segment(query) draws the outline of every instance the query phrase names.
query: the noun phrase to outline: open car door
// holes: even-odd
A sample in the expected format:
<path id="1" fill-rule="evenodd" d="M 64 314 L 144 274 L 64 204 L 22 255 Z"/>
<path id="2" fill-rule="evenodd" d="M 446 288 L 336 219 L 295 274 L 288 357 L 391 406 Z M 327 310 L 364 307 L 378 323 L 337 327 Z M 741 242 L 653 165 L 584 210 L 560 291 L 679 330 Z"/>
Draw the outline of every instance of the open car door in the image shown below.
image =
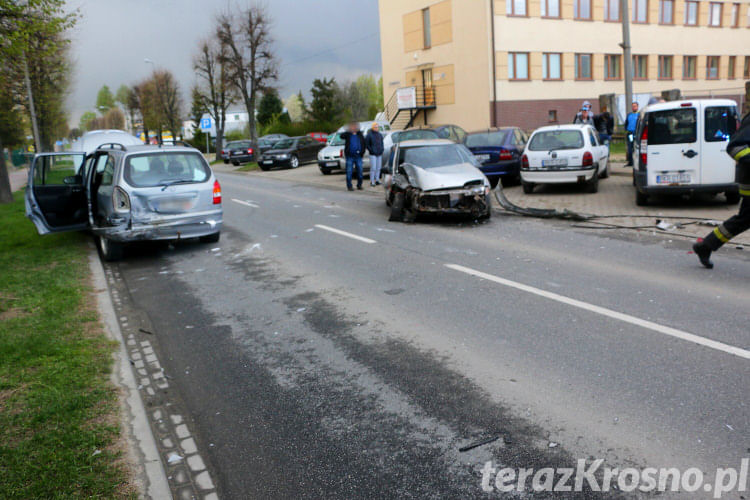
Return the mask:
<path id="1" fill-rule="evenodd" d="M 77 231 L 88 227 L 88 205 L 85 188 L 85 177 L 82 167 L 85 156 L 84 152 L 65 152 L 63 153 L 42 153 L 35 155 L 29 171 L 28 184 L 25 195 L 25 208 L 27 216 L 34 224 L 41 235 L 54 232 Z"/>

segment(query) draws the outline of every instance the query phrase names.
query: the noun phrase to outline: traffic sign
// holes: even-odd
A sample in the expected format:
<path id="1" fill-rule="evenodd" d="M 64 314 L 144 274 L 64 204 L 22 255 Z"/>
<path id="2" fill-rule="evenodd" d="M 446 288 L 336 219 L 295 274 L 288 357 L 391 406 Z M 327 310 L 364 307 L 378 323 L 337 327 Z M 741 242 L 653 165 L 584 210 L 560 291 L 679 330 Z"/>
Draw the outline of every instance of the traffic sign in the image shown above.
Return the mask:
<path id="1" fill-rule="evenodd" d="M 200 126 L 201 130 L 206 131 L 211 129 L 212 127 L 211 119 L 209 118 L 202 118 L 200 122 Z"/>

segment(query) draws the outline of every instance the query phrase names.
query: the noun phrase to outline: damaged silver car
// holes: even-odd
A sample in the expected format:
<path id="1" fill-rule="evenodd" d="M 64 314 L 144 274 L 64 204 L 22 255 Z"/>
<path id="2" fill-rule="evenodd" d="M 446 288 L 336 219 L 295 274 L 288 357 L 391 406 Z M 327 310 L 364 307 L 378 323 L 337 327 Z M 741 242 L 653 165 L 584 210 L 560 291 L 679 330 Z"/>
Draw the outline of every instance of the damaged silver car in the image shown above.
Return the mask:
<path id="1" fill-rule="evenodd" d="M 121 259 L 124 243 L 148 240 L 178 240 L 188 238 L 197 238 L 206 243 L 219 241 L 223 215 L 220 185 L 201 153 L 192 147 L 172 146 L 126 146 L 119 144 L 105 144 L 90 154 L 80 153 L 42 153 L 35 156 L 31 165 L 25 197 L 26 215 L 32 220 L 40 234 L 88 229 L 97 237 L 101 253 L 105 260 Z"/>
<path id="2" fill-rule="evenodd" d="M 478 163 L 474 156 L 464 145 L 442 139 L 407 141 L 399 143 L 392 157 L 391 163 L 384 168 L 385 174 L 384 182 L 386 202 L 391 208 L 390 221 L 411 221 L 420 213 L 466 214 L 478 219 L 488 219 L 491 215 L 490 183 L 478 167 Z"/>

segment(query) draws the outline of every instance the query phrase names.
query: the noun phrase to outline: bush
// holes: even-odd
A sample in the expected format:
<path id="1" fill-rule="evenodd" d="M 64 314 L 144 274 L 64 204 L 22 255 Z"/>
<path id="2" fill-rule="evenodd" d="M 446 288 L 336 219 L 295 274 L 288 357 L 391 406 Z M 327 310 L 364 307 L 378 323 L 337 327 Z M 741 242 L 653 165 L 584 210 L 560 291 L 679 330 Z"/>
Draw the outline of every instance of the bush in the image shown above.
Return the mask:
<path id="1" fill-rule="evenodd" d="M 282 133 L 292 137 L 305 135 L 311 132 L 320 132 L 331 133 L 336 131 L 343 123 L 336 124 L 314 121 L 309 121 L 290 123 L 286 123 L 275 121 L 262 129 L 262 135 L 278 133 Z"/>

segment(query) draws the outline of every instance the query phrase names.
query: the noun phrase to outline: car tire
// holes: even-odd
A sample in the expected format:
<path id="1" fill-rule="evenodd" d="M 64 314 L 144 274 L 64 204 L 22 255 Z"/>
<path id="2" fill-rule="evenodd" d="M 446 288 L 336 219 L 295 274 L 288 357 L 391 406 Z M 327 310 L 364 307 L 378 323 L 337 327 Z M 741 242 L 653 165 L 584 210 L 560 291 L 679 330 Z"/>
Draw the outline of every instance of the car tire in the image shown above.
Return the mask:
<path id="1" fill-rule="evenodd" d="M 199 241 L 202 243 L 218 243 L 220 239 L 220 231 L 215 233 L 204 236 L 199 237 Z"/>
<path id="2" fill-rule="evenodd" d="M 731 205 L 734 205 L 740 202 L 740 195 L 738 191 L 727 191 L 729 192 L 725 192 L 725 195 L 727 203 Z"/>
<path id="3" fill-rule="evenodd" d="M 601 179 L 605 179 L 609 177 L 610 175 L 610 164 L 608 160 L 607 163 L 605 170 L 601 172 L 599 176 Z"/>
<path id="4" fill-rule="evenodd" d="M 289 165 L 291 169 L 295 169 L 299 167 L 300 165 L 299 159 L 296 155 L 292 155 L 289 161 Z"/>
<path id="5" fill-rule="evenodd" d="M 103 236 L 99 236 L 98 239 L 100 255 L 105 262 L 113 262 L 122 259 L 123 253 L 123 246 L 120 242 L 115 242 Z"/>
<path id="6" fill-rule="evenodd" d="M 223 160 L 224 165 L 225 164 L 229 164 L 229 160 Z"/>
<path id="7" fill-rule="evenodd" d="M 591 180 L 586 183 L 585 188 L 586 192 L 589 193 L 598 193 L 599 174 L 598 172 L 593 175 Z"/>
<path id="8" fill-rule="evenodd" d="M 635 200 L 637 206 L 646 206 L 648 203 L 648 195 L 639 191 L 637 188 L 635 192 L 636 193 Z"/>
<path id="9" fill-rule="evenodd" d="M 393 199 L 391 203 L 391 213 L 389 219 L 390 222 L 400 222 L 403 220 L 404 210 L 405 197 L 404 193 L 400 192 L 394 194 Z"/>
<path id="10" fill-rule="evenodd" d="M 534 183 L 533 183 L 522 181 L 522 185 L 523 191 L 526 194 L 532 194 L 534 190 L 535 186 Z"/>
<path id="11" fill-rule="evenodd" d="M 264 171 L 269 171 L 271 167 L 266 165 L 260 165 L 261 170 Z"/>
<path id="12" fill-rule="evenodd" d="M 240 163 L 235 161 L 233 161 L 232 164 L 236 167 L 240 165 Z"/>
<path id="13" fill-rule="evenodd" d="M 320 170 L 323 175 L 330 175 L 332 172 L 330 168 L 327 168 L 321 167 Z"/>

